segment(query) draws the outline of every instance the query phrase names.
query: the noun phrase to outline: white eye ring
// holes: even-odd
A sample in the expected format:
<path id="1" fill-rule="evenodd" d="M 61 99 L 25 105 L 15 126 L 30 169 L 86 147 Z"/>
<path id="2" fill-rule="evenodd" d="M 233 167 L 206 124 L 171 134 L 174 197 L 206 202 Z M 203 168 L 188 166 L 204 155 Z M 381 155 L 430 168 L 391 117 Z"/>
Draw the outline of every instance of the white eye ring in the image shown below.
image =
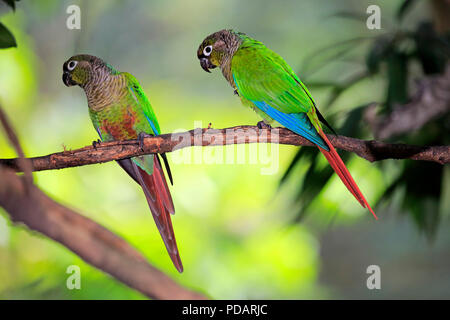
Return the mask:
<path id="1" fill-rule="evenodd" d="M 74 70 L 75 66 L 76 68 L 77 63 L 78 62 L 73 60 L 71 61 L 67 64 L 67 69 L 70 71 Z"/>
<path id="2" fill-rule="evenodd" d="M 210 55 L 212 51 L 212 46 L 210 45 L 208 46 L 206 46 L 203 51 L 203 54 L 206 56 L 210 56 Z"/>

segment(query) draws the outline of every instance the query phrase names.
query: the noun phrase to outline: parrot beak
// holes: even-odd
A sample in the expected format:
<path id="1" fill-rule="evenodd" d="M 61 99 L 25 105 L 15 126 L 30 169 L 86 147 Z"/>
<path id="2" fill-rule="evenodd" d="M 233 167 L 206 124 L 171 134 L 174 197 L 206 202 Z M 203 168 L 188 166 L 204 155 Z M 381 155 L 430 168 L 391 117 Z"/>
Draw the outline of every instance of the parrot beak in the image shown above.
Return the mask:
<path id="1" fill-rule="evenodd" d="M 64 72 L 62 76 L 62 80 L 65 85 L 69 87 L 69 86 L 73 86 L 77 84 L 72 80 L 72 79 L 69 73 L 68 72 Z"/>
<path id="2" fill-rule="evenodd" d="M 200 58 L 200 64 L 203 70 L 204 70 L 209 73 L 210 73 L 210 70 L 208 69 L 212 69 L 216 67 L 216 66 L 211 63 L 208 59 L 203 57 L 204 58 Z"/>

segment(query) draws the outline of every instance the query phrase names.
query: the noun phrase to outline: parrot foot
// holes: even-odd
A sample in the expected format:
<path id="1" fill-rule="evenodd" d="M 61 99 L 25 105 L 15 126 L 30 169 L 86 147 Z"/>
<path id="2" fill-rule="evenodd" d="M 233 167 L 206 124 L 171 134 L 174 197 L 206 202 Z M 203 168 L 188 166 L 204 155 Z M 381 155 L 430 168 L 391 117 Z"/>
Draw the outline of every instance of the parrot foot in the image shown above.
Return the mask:
<path id="1" fill-rule="evenodd" d="M 272 126 L 263 121 L 259 121 L 257 124 L 257 127 L 260 129 L 268 129 L 268 130 L 272 129 Z"/>
<path id="2" fill-rule="evenodd" d="M 144 139 L 148 137 L 153 137 L 153 135 L 148 134 L 144 132 L 140 132 L 142 133 L 139 133 L 138 138 L 139 144 L 139 148 L 142 150 L 140 151 L 144 151 Z"/>
<path id="3" fill-rule="evenodd" d="M 97 147 L 101 144 L 101 140 L 99 139 L 95 140 L 92 142 L 92 144 L 93 148 L 96 149 L 97 149 Z"/>

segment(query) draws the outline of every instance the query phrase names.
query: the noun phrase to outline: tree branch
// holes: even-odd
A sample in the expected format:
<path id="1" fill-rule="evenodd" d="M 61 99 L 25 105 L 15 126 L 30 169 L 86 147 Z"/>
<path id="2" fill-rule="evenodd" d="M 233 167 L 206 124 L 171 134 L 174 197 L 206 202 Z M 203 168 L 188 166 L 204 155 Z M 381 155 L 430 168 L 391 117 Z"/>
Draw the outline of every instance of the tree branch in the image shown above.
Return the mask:
<path id="1" fill-rule="evenodd" d="M 145 258 L 120 237 L 93 221 L 59 204 L 47 196 L 34 185 L 26 187 L 24 176 L 18 176 L 14 171 L 0 167 L 0 206 L 6 209 L 14 223 L 23 222 L 27 227 L 40 233 L 62 244 L 93 266 L 106 272 L 125 284 L 151 298 L 158 299 L 205 299 L 201 295 L 190 291 L 178 285 L 166 275 L 146 262 Z"/>
<path id="2" fill-rule="evenodd" d="M 51 170 L 100 163 L 153 153 L 165 153 L 191 146 L 216 146 L 232 144 L 253 143 L 275 143 L 298 146 L 314 146 L 311 142 L 284 128 L 277 128 L 270 130 L 265 129 L 261 130 L 254 126 L 240 126 L 224 129 L 196 129 L 186 132 L 160 135 L 155 137 L 147 137 L 143 139 L 142 149 L 138 140 L 105 142 L 95 147 L 89 146 L 76 150 L 59 152 L 44 156 L 29 158 L 32 164 L 33 171 Z M 354 153 L 371 162 L 387 159 L 403 159 L 431 161 L 443 164 L 450 163 L 450 146 L 420 146 L 400 144 L 393 144 L 372 140 L 363 140 L 342 136 L 328 135 L 329 140 L 337 148 Z M 18 159 L 0 159 L 0 164 L 16 171 L 21 171 Z"/>
<path id="3" fill-rule="evenodd" d="M 450 64 L 448 64 L 444 74 L 425 77 L 417 83 L 417 90 L 415 95 L 408 104 L 396 106 L 392 112 L 386 116 L 377 116 L 375 113 L 375 107 L 369 108 L 365 111 L 365 118 L 371 127 L 376 138 L 384 139 L 415 131 L 421 128 L 429 122 L 440 117 L 444 116 L 450 112 Z"/>

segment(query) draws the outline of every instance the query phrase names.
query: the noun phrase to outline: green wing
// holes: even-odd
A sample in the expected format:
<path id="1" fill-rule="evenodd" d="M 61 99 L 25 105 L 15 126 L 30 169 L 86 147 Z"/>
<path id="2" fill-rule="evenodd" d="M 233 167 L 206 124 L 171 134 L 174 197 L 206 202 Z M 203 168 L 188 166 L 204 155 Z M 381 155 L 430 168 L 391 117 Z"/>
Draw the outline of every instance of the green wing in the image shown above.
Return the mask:
<path id="1" fill-rule="evenodd" d="M 149 101 L 137 80 L 134 76 L 128 73 L 123 73 L 127 79 L 129 88 L 132 94 L 135 99 L 137 104 L 143 112 L 144 115 L 151 127 L 154 135 L 159 135 L 161 132 L 158 121 Z M 138 165 L 148 173 L 151 174 L 153 170 L 153 157 L 147 155 L 139 158 L 133 158 Z M 160 155 L 163 160 L 166 170 L 167 174 L 172 185 L 173 185 L 173 180 L 170 167 L 166 156 L 164 153 L 160 154 Z"/>
<path id="2" fill-rule="evenodd" d="M 306 88 L 283 59 L 278 55 L 258 42 L 254 45 L 244 42 L 235 54 L 231 63 L 231 70 L 235 84 L 243 102 L 250 102 L 258 113 L 262 113 L 296 133 L 306 138 L 327 151 L 328 147 L 320 136 L 321 128 L 314 101 Z"/>
<path id="3" fill-rule="evenodd" d="M 143 114 L 149 123 L 153 132 L 147 132 L 145 133 L 158 135 L 161 131 L 155 114 L 148 99 L 147 98 L 142 88 L 136 78 L 132 75 L 128 73 L 124 72 L 124 74 L 128 82 L 128 87 L 136 101 L 137 104 L 143 112 Z"/>
<path id="4" fill-rule="evenodd" d="M 232 61 L 232 72 L 234 80 L 240 94 L 245 98 L 252 101 L 264 101 L 272 107 L 284 113 L 304 113 L 308 112 L 315 107 L 315 103 L 309 92 L 287 63 L 279 55 L 267 48 L 259 46 L 254 47 L 250 46 L 242 46 L 235 54 Z"/>

